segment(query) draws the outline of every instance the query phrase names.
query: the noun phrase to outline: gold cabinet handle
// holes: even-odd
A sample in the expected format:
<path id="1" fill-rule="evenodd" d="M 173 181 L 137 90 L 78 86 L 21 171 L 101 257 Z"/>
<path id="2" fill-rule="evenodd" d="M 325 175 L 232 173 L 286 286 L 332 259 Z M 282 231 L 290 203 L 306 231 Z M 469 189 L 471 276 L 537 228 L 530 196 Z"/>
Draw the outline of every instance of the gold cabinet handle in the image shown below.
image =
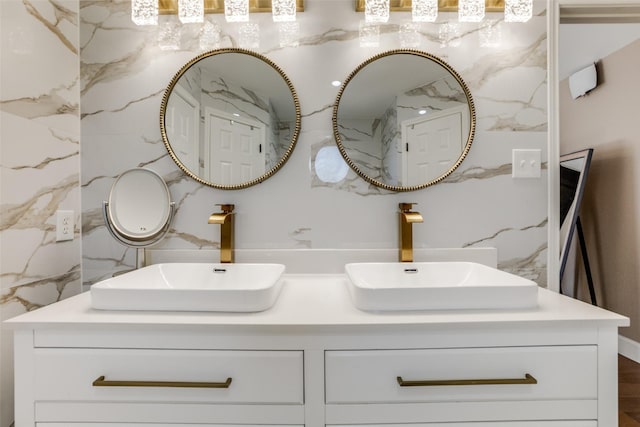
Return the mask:
<path id="1" fill-rule="evenodd" d="M 229 388 L 232 381 L 231 377 L 227 378 L 225 382 L 184 382 L 162 381 L 122 381 L 106 380 L 105 376 L 100 376 L 91 384 L 96 387 L 156 387 L 201 388 Z"/>
<path id="2" fill-rule="evenodd" d="M 531 375 L 527 373 L 524 378 L 508 379 L 483 379 L 449 380 L 428 380 L 406 381 L 400 376 L 397 377 L 398 384 L 402 387 L 407 387 L 442 386 L 459 386 L 482 385 L 506 385 L 537 384 L 537 380 Z"/>

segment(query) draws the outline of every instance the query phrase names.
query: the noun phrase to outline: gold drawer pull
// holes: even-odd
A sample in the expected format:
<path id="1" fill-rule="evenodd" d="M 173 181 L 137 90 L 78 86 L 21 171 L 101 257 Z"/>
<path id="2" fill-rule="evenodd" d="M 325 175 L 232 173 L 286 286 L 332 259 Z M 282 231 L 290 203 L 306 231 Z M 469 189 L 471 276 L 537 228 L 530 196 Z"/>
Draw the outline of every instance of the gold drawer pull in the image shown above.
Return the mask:
<path id="1" fill-rule="evenodd" d="M 118 381 L 106 380 L 104 376 L 99 376 L 92 384 L 93 386 L 98 387 L 163 387 L 196 388 L 229 388 L 232 381 L 231 377 L 227 378 L 225 382 L 183 382 L 161 381 Z"/>
<path id="2" fill-rule="evenodd" d="M 420 387 L 427 386 L 458 386 L 481 385 L 508 385 L 533 384 L 537 384 L 537 381 L 534 377 L 527 373 L 523 379 L 479 379 L 457 380 L 428 380 L 406 381 L 400 376 L 397 377 L 398 384 L 402 387 L 411 387 L 416 386 Z"/>

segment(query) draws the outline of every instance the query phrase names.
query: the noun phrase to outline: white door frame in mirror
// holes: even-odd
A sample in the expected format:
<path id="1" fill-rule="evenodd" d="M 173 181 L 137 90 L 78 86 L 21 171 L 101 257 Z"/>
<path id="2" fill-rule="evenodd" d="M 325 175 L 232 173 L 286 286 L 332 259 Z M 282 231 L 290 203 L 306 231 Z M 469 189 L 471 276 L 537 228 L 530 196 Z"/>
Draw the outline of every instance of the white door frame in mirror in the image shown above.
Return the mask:
<path id="1" fill-rule="evenodd" d="M 571 17 L 574 23 L 582 19 L 586 22 L 594 23 L 614 20 L 618 22 L 640 22 L 640 0 L 617 0 L 613 1 L 601 0 L 547 0 L 548 56 L 548 116 L 549 122 L 548 129 L 548 172 L 549 176 L 548 201 L 548 249 L 547 260 L 548 288 L 554 291 L 559 292 L 560 246 L 560 228 L 559 189 L 560 182 L 559 171 L 559 84 L 558 61 L 558 43 L 560 19 L 564 17 Z M 580 14 L 572 14 L 579 8 Z"/>

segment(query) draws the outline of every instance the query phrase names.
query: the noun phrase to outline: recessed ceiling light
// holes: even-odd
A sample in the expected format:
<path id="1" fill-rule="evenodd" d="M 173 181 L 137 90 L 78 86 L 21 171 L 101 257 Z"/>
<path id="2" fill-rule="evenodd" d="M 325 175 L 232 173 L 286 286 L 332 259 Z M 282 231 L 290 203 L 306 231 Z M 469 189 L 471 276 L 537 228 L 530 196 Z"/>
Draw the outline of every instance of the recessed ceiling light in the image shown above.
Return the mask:
<path id="1" fill-rule="evenodd" d="M 339 87 L 342 83 L 341 81 L 335 80 L 331 82 L 331 85 L 335 87 Z"/>

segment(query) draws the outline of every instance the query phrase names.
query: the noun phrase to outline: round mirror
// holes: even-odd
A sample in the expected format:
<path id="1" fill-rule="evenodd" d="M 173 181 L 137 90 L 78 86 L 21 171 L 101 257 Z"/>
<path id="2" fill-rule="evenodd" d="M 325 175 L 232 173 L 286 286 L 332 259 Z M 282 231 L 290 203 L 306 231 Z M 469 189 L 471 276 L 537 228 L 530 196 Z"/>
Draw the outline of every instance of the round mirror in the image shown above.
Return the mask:
<path id="1" fill-rule="evenodd" d="M 109 196 L 108 202 L 104 202 L 105 223 L 116 239 L 130 246 L 147 246 L 155 243 L 163 237 L 172 218 L 173 208 L 168 188 L 164 180 L 156 172 L 143 168 L 134 168 L 121 174 L 113 184 Z"/>
<path id="2" fill-rule="evenodd" d="M 160 123 L 162 138 L 172 158 L 182 170 L 198 182 L 220 189 L 241 189 L 262 182 L 280 169 L 288 159 L 297 141 L 300 129 L 301 117 L 299 101 L 291 82 L 279 67 L 262 55 L 243 49 L 230 48 L 212 51 L 199 55 L 182 67 L 174 77 L 166 90 L 161 104 Z"/>
<path id="3" fill-rule="evenodd" d="M 337 97 L 333 111 L 333 127 L 335 139 L 341 154 L 352 169 L 365 180 L 377 186 L 393 191 L 412 191 L 440 182 L 457 168 L 469 151 L 475 133 L 475 109 L 469 89 L 456 72 L 447 63 L 430 54 L 413 50 L 394 50 L 374 56 L 357 67 L 344 82 Z"/>

